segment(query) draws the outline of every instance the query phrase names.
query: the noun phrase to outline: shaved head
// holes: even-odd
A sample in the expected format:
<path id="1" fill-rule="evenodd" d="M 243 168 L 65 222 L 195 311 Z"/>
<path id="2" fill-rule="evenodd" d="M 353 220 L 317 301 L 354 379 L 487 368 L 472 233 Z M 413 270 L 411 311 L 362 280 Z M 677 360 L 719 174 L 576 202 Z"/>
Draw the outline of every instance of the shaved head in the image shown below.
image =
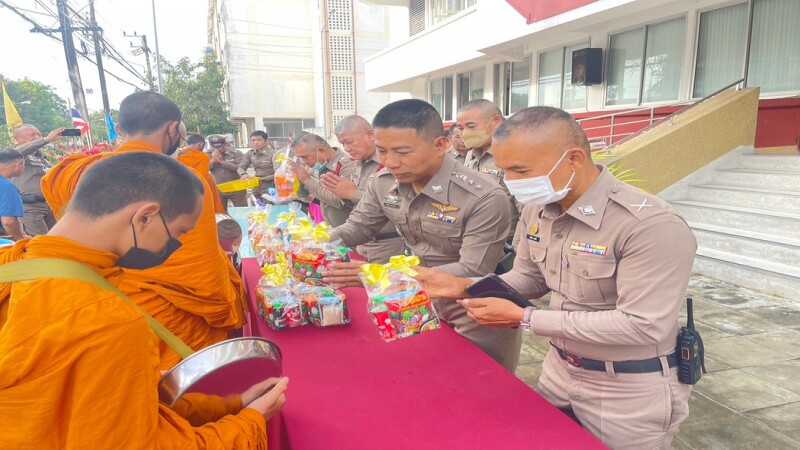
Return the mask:
<path id="1" fill-rule="evenodd" d="M 15 141 L 20 145 L 42 138 L 42 135 L 39 129 L 33 125 L 29 124 L 23 124 L 18 126 L 17 126 L 12 129 L 12 135 Z"/>
<path id="2" fill-rule="evenodd" d="M 550 131 L 557 127 L 559 138 L 564 140 L 565 145 L 584 149 L 587 156 L 591 159 L 591 148 L 585 134 L 584 130 L 570 114 L 558 108 L 540 106 L 523 109 L 512 116 L 500 125 L 492 137 L 496 141 L 502 141 L 513 135 L 526 132 L 533 132 L 544 130 Z"/>
<path id="3" fill-rule="evenodd" d="M 491 101 L 484 99 L 476 99 L 470 101 L 466 103 L 460 108 L 459 107 L 458 113 L 474 110 L 480 111 L 481 115 L 484 117 L 489 118 L 496 115 L 502 116 L 502 112 L 497 106 L 496 104 Z"/>
<path id="4" fill-rule="evenodd" d="M 365 131 L 371 128 L 371 124 L 367 120 L 362 117 L 358 115 L 350 115 L 340 120 L 336 126 L 333 134 L 339 135 L 349 131 L 355 130 L 360 131 Z"/>
<path id="5" fill-rule="evenodd" d="M 126 97 L 120 104 L 118 125 L 121 131 L 127 135 L 150 134 L 158 130 L 168 123 L 175 121 L 180 122 L 182 118 L 181 111 L 173 101 L 161 94 L 149 91 L 143 91 L 134 93 Z"/>

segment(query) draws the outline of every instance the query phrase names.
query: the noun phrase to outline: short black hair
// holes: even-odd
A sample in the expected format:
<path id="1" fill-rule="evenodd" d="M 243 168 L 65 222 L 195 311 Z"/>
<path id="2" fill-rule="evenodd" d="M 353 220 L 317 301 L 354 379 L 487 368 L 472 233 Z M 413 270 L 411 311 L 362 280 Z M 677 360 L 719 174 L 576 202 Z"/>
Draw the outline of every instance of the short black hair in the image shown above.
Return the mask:
<path id="1" fill-rule="evenodd" d="M 143 91 L 134 93 L 126 97 L 120 104 L 118 124 L 121 130 L 127 134 L 152 133 L 171 121 L 182 121 L 181 111 L 175 103 L 164 95 L 150 91 Z"/>
<path id="2" fill-rule="evenodd" d="M 371 126 L 369 121 L 358 115 L 352 115 L 342 118 L 336 125 L 334 130 L 334 134 L 338 136 L 339 135 L 354 129 L 361 128 L 367 131 Z"/>
<path id="3" fill-rule="evenodd" d="M 503 117 L 501 111 L 497 105 L 491 101 L 486 99 L 475 99 L 466 103 L 459 108 L 457 112 L 460 112 L 472 109 L 476 109 L 480 110 L 484 117 L 492 117 L 496 115 Z"/>
<path id="4" fill-rule="evenodd" d="M 444 136 L 444 126 L 440 115 L 436 109 L 430 104 L 424 101 L 416 99 L 404 99 L 389 104 L 380 109 L 373 119 L 373 128 L 397 128 L 414 129 L 418 135 L 423 135 L 429 138 L 434 139 Z"/>
<path id="5" fill-rule="evenodd" d="M 298 145 L 306 145 L 321 146 L 324 148 L 331 148 L 330 144 L 323 138 L 316 134 L 307 132 L 303 132 L 296 137 L 291 144 L 291 148 L 294 149 Z"/>
<path id="6" fill-rule="evenodd" d="M 584 149 L 591 159 L 591 148 L 584 131 L 580 124 L 567 112 L 558 108 L 543 106 L 537 106 L 524 109 L 516 113 L 502 123 L 495 131 L 493 139 L 497 141 L 501 141 L 511 135 L 512 133 L 538 129 L 547 125 L 557 124 L 561 124 L 567 127 L 571 144 Z"/>
<path id="7" fill-rule="evenodd" d="M 256 130 L 251 133 L 249 137 L 260 137 L 264 139 L 265 141 L 269 139 L 269 134 L 264 131 L 260 130 Z"/>
<path id="8" fill-rule="evenodd" d="M 196 134 L 191 134 L 186 137 L 186 141 L 188 145 L 193 145 L 201 142 L 205 143 L 205 139 L 202 135 Z"/>
<path id="9" fill-rule="evenodd" d="M 446 133 L 447 137 L 452 136 L 453 133 L 456 128 L 457 130 L 458 125 L 457 123 L 453 123 L 448 129 Z"/>
<path id="10" fill-rule="evenodd" d="M 12 149 L 0 149 L 0 164 L 5 164 L 21 160 L 24 158 L 22 154 L 16 150 Z"/>
<path id="11" fill-rule="evenodd" d="M 164 220 L 168 222 L 182 215 L 194 212 L 197 205 L 197 200 L 204 192 L 203 184 L 198 177 L 178 161 L 162 154 L 147 152 L 129 152 L 106 157 L 91 166 L 78 182 L 76 190 L 68 206 L 68 212 L 74 212 L 90 218 L 99 218 L 115 212 L 133 203 L 144 201 L 153 201 L 158 203 Z"/>

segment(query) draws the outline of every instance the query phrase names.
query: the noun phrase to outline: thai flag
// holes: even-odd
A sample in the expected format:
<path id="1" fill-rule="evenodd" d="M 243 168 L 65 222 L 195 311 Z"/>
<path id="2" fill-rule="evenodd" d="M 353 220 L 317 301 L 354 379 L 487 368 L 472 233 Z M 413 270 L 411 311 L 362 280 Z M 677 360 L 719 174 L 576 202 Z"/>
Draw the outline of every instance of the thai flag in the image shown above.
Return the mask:
<path id="1" fill-rule="evenodd" d="M 81 135 L 89 131 L 89 126 L 87 122 L 82 118 L 80 114 L 75 108 L 71 108 L 72 123 L 74 127 L 81 129 Z"/>

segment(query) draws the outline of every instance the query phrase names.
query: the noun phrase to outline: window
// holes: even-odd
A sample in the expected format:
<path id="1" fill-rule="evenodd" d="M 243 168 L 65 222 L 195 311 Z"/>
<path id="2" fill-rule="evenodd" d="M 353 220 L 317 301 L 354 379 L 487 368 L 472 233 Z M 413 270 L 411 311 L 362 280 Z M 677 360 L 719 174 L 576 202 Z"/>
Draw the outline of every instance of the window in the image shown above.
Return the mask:
<path id="1" fill-rule="evenodd" d="M 760 86 L 762 92 L 783 92 L 800 90 L 800 40 L 800 3 L 796 0 L 755 0 L 753 4 L 750 51 L 747 75 L 747 86 Z"/>
<path id="2" fill-rule="evenodd" d="M 702 98 L 742 77 L 747 36 L 748 12 L 748 4 L 740 4 L 707 12 L 701 13 L 700 18 L 693 97 Z"/>
<path id="3" fill-rule="evenodd" d="M 483 98 L 484 88 L 485 68 L 481 68 L 469 72 L 458 74 L 458 106 L 459 108 L 471 100 Z"/>
<path id="4" fill-rule="evenodd" d="M 611 36 L 608 55 L 606 105 L 625 105 L 674 100 L 678 99 L 685 37 L 685 18 L 652 25 Z"/>
<path id="5" fill-rule="evenodd" d="M 589 46 L 585 44 L 578 44 L 543 53 L 539 57 L 539 87 L 538 104 L 542 106 L 551 106 L 567 110 L 586 109 L 586 88 L 582 86 L 572 86 L 571 81 L 572 52 Z"/>
<path id="6" fill-rule="evenodd" d="M 527 108 L 529 104 L 530 78 L 531 66 L 532 59 L 529 55 L 520 62 L 510 62 L 495 64 L 494 69 L 494 90 L 495 102 L 504 115 L 514 114 L 522 109 Z"/>
<path id="7" fill-rule="evenodd" d="M 264 121 L 264 127 L 271 139 L 287 139 L 291 137 L 295 137 L 306 128 L 314 128 L 314 119 L 268 119 Z"/>
<path id="8" fill-rule="evenodd" d="M 452 77 L 445 77 L 430 81 L 430 95 L 431 103 L 439 113 L 443 120 L 452 120 L 453 118 L 452 110 L 453 88 L 453 81 Z"/>

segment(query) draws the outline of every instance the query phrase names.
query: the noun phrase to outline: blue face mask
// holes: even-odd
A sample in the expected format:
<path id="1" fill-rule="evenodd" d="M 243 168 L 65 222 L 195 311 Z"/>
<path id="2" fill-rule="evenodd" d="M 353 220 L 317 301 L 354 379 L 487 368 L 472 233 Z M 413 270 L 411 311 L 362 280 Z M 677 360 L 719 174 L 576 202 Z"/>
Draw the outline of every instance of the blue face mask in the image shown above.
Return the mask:
<path id="1" fill-rule="evenodd" d="M 318 162 L 313 166 L 314 170 L 318 171 L 318 172 L 323 170 L 325 167 L 326 166 L 322 163 Z"/>

